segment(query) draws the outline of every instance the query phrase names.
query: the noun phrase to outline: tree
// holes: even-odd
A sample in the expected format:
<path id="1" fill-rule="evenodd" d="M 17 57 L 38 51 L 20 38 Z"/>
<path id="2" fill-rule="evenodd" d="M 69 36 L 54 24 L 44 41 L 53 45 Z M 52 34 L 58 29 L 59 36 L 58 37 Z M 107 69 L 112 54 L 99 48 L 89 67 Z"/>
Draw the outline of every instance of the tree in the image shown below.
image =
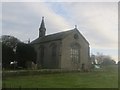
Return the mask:
<path id="1" fill-rule="evenodd" d="M 6 35 L 2 35 L 1 40 L 2 38 L 1 42 L 2 40 L 2 43 L 9 47 L 11 47 L 13 50 L 16 46 L 18 42 L 19 44 L 21 41 L 15 37 L 14 36 Z"/>
<path id="2" fill-rule="evenodd" d="M 92 64 L 96 65 L 94 64 L 96 64 L 95 59 L 95 55 L 91 55 L 91 60 Z"/>
<path id="3" fill-rule="evenodd" d="M 113 60 L 111 60 L 107 58 L 100 64 L 104 66 L 107 65 L 113 65 L 117 63 Z"/>
<path id="4" fill-rule="evenodd" d="M 104 66 L 105 65 L 112 65 L 117 63 L 108 55 L 105 55 L 98 53 L 97 54 L 95 57 L 97 61 L 97 63 Z"/>
<path id="5" fill-rule="evenodd" d="M 29 44 L 21 43 L 19 43 L 17 44 L 16 53 L 18 64 L 19 66 L 24 68 L 28 67 L 26 65 L 27 62 L 32 62 L 36 63 L 36 53 L 33 47 Z"/>
<path id="6" fill-rule="evenodd" d="M 101 53 L 97 52 L 96 56 L 95 54 L 95 59 L 96 59 L 98 64 L 101 64 L 103 61 L 104 55 Z"/>
<path id="7" fill-rule="evenodd" d="M 18 66 L 23 67 L 25 68 L 26 66 L 26 62 L 30 61 L 30 62 L 34 61 L 32 62 L 36 63 L 36 53 L 34 49 L 31 45 L 27 44 L 26 44 L 22 42 L 18 39 L 13 36 L 5 35 L 4 35 L 0 38 L 0 42 L 2 42 L 2 47 L 3 45 L 2 50 L 2 61 L 3 61 L 2 63 L 4 68 L 6 68 L 10 66 L 10 62 L 15 62 L 13 61 L 17 62 L 16 61 L 18 62 Z"/>
<path id="8" fill-rule="evenodd" d="M 5 68 L 9 68 L 10 64 L 10 62 L 15 61 L 16 60 L 15 55 L 14 49 L 15 49 L 17 43 L 21 41 L 13 36 L 5 35 L 3 35 L 2 37 L 1 35 L 0 41 L 2 44 L 2 67 Z"/>
<path id="9" fill-rule="evenodd" d="M 12 49 L 12 48 L 7 46 L 7 45 L 2 43 L 2 67 L 5 68 L 9 68 L 10 66 L 10 62 L 14 61 L 15 59 L 15 54 Z"/>

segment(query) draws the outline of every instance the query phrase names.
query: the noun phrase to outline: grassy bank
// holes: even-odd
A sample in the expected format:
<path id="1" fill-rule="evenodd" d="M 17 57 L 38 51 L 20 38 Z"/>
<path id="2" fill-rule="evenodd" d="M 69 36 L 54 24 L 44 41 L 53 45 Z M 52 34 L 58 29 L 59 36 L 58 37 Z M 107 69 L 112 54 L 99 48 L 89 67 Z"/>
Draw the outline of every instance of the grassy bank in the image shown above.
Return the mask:
<path id="1" fill-rule="evenodd" d="M 47 74 L 37 75 L 19 76 L 13 77 L 9 77 L 3 78 L 3 86 L 8 87 L 8 88 L 11 87 L 16 88 L 20 87 L 25 88 L 117 88 L 118 86 L 118 75 L 117 68 L 115 67 L 106 67 L 108 68 L 104 68 L 100 70 L 96 70 L 91 72 L 77 72 L 71 73 L 73 72 L 65 73 Z"/>

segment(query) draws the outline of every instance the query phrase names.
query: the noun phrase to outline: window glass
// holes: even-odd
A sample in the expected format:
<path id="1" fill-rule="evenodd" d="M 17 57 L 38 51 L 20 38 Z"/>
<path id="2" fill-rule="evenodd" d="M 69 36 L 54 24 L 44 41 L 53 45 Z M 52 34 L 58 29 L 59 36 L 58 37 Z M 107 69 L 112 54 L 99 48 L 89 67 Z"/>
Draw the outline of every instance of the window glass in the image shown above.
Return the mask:
<path id="1" fill-rule="evenodd" d="M 73 63 L 79 63 L 80 61 L 80 46 L 78 44 L 74 44 L 74 46 L 73 44 L 70 50 L 70 56 L 72 60 Z"/>

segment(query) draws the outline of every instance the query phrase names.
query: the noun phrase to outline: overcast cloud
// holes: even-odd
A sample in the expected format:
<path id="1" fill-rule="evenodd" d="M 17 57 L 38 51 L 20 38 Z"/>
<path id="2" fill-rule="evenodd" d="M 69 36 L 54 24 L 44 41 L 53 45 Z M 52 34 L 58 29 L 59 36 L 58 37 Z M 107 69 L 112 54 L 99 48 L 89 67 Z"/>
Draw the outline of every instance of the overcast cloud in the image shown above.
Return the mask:
<path id="1" fill-rule="evenodd" d="M 118 9 L 117 2 L 95 2 L 97 3 L 91 2 L 72 2 L 56 3 L 54 2 L 50 3 L 35 2 L 19 3 L 15 2 L 17 3 L 3 3 L 2 6 L 2 26 L 3 34 L 7 34 L 12 35 L 18 38 L 22 41 L 25 41 L 29 39 L 33 40 L 37 38 L 38 36 L 38 31 L 40 24 L 42 15 L 43 16 L 45 17 L 45 23 L 47 31 L 47 34 L 56 33 L 62 31 L 69 30 L 74 28 L 74 25 L 78 25 L 77 26 L 79 30 L 85 37 L 89 42 L 90 44 L 91 49 L 91 53 L 95 54 L 96 52 L 100 52 L 104 54 L 111 55 L 114 59 L 119 60 L 117 59 L 118 35 Z"/>

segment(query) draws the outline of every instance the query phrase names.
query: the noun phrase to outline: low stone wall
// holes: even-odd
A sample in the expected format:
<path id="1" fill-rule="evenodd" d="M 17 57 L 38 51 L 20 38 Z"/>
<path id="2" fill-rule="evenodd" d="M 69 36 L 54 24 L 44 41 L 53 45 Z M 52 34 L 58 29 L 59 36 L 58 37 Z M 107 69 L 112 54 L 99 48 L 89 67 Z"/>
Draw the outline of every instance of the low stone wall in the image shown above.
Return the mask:
<path id="1" fill-rule="evenodd" d="M 80 72 L 80 70 L 71 70 L 57 69 L 41 69 L 39 70 L 17 70 L 3 71 L 2 74 L 3 78 L 6 77 L 10 77 L 14 76 L 12 77 L 17 76 L 21 76 L 24 75 L 22 76 L 27 75 L 36 75 L 49 74 L 59 73 L 63 73 L 76 72 Z"/>

